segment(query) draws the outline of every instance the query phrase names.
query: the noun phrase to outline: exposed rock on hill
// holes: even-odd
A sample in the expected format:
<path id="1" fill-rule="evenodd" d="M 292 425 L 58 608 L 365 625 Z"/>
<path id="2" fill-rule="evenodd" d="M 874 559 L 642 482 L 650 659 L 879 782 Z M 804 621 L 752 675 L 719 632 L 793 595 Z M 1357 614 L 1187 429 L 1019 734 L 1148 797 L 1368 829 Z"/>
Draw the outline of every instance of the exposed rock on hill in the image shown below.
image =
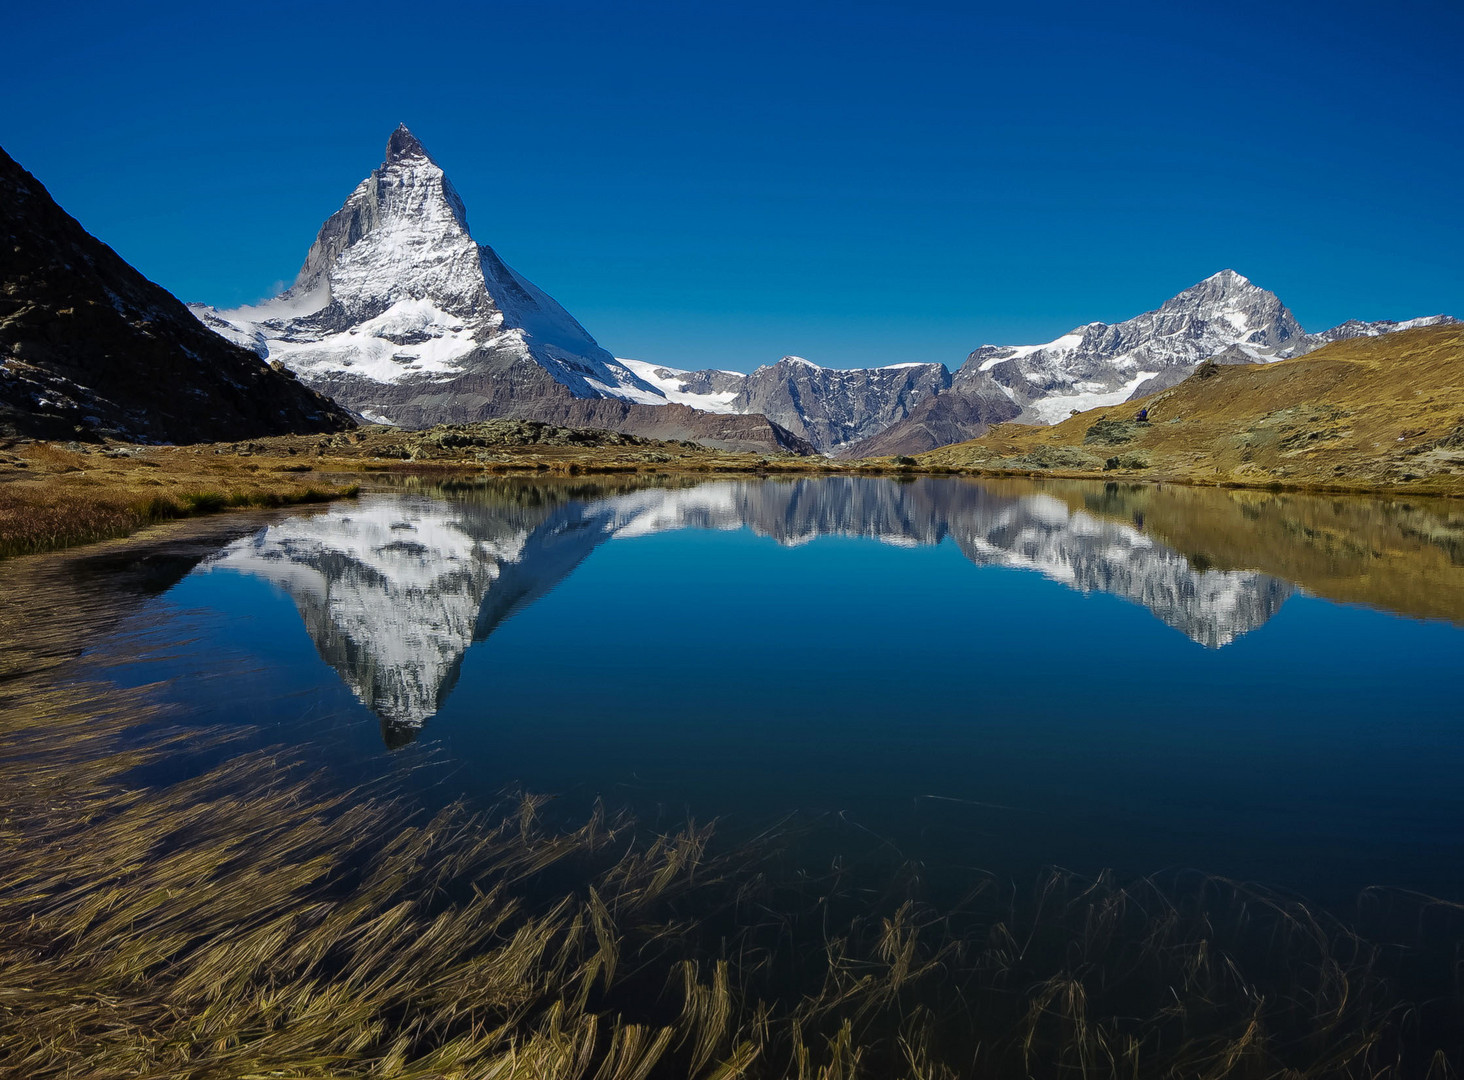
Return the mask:
<path id="1" fill-rule="evenodd" d="M 40 182 L 0 150 L 0 432 L 48 439 L 91 440 L 106 437 L 135 441 L 186 443 L 349 428 L 355 423 L 344 410 L 254 354 L 207 331 L 176 298 L 138 272 L 59 207 Z"/>
<path id="2" fill-rule="evenodd" d="M 854 457 L 905 456 L 920 453 L 969 438 L 970 431 L 984 431 L 992 425 L 1015 419 L 1022 410 L 1004 390 L 987 377 L 965 381 L 960 388 L 926 400 L 905 419 L 866 439 L 847 446 L 841 456 Z"/>

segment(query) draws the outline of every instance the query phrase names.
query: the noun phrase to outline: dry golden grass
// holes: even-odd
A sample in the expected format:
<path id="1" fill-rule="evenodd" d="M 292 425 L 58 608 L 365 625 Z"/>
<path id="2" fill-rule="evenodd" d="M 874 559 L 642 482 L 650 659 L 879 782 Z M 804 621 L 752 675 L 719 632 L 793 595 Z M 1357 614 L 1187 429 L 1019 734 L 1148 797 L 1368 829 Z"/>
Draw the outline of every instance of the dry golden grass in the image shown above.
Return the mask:
<path id="1" fill-rule="evenodd" d="M 114 457 L 100 449 L 70 450 L 49 443 L 27 443 L 0 453 L 0 558 L 35 553 L 124 536 L 154 523 L 241 507 L 272 507 L 324 501 L 355 494 L 356 485 L 310 480 L 310 474 L 288 460 L 261 463 L 228 455 L 198 455 L 172 448 L 130 449 Z"/>
<path id="2" fill-rule="evenodd" d="M 1448 325 L 1335 343 L 1306 356 L 1270 365 L 1210 366 L 1178 386 L 1136 402 L 1082 413 L 1049 428 L 1001 424 L 979 439 L 926 453 L 919 459 L 923 465 L 1100 477 L 1109 458 L 1119 459 L 1118 473 L 1133 477 L 1256 486 L 1279 485 L 1340 490 L 1398 490 L 1464 496 L 1464 326 Z M 1106 443 L 1089 434 L 1100 421 L 1118 422 L 1127 441 Z M 1150 424 L 1127 424 L 1144 405 L 1152 411 Z"/>

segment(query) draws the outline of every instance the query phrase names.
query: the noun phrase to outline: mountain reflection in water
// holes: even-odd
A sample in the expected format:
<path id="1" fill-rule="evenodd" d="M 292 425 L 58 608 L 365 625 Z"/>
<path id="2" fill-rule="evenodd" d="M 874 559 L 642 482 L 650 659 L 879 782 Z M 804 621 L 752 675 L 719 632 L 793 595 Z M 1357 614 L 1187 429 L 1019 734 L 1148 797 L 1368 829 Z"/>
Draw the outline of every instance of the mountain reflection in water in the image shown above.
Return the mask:
<path id="1" fill-rule="evenodd" d="M 321 656 L 378 717 L 390 746 L 410 741 L 447 700 L 469 646 L 487 637 L 503 620 L 550 591 L 602 543 L 684 529 L 749 530 L 785 545 L 798 545 L 826 536 L 871 538 L 897 546 L 937 545 L 948 538 L 975 564 L 1032 570 L 1076 590 L 1107 592 L 1135 602 L 1203 646 L 1217 649 L 1272 618 L 1293 590 L 1290 584 L 1257 571 L 1202 568 L 1132 524 L 1075 508 L 1047 493 L 1011 493 L 989 486 L 942 479 L 821 478 L 812 480 L 711 482 L 688 488 L 652 488 L 616 493 L 519 485 L 442 495 L 384 494 L 272 525 L 223 549 L 200 568 L 253 574 L 282 588 L 294 601 Z"/>

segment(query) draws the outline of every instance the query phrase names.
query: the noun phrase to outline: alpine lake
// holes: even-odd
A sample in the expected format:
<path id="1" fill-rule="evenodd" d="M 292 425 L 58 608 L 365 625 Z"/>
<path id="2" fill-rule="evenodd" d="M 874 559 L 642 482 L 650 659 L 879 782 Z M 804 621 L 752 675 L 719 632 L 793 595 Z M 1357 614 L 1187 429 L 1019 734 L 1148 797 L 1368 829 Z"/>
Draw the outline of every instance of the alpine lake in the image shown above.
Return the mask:
<path id="1" fill-rule="evenodd" d="M 171 526 L 146 537 L 7 565 L 5 877 L 0 918 L 29 928 L 27 962 L 88 972 L 48 994 L 166 995 L 175 1014 L 197 1017 L 187 978 L 207 985 L 200 950 L 274 931 L 259 953 L 220 953 L 211 961 L 275 989 L 304 978 L 318 988 L 391 954 L 398 984 L 430 983 L 541 928 L 546 944 L 513 978 L 537 992 L 467 1021 L 481 987 L 408 1026 L 428 992 L 362 1005 L 383 1030 L 320 1058 L 345 1073 L 352 1052 L 450 1071 L 432 1052 L 493 1033 L 516 1053 L 597 1016 L 579 1051 L 622 1075 L 1453 1076 L 1464 1059 L 1464 503 L 1180 486 L 930 477 L 583 481 L 376 479 L 356 500 Z M 283 1067 L 269 1040 L 302 1020 L 299 1010 L 233 1037 L 234 1065 Z M 385 876 L 355 924 L 307 964 L 301 943 Z M 492 931 L 425 955 L 443 925 L 494 904 Z M 119 964 L 107 950 L 152 934 L 168 942 Z M 84 1037 L 98 1059 L 116 1048 L 101 1024 Z M 106 913 L 153 895 L 114 924 Z"/>

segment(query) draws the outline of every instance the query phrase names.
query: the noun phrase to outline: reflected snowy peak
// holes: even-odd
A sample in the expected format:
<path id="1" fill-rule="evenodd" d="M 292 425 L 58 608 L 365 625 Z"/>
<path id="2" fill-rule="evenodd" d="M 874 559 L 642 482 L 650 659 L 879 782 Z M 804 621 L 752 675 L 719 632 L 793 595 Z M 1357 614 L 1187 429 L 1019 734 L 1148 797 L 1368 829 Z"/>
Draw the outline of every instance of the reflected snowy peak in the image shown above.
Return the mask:
<path id="1" fill-rule="evenodd" d="M 898 546 L 934 545 L 949 538 L 975 564 L 1032 570 L 1075 590 L 1107 592 L 1143 605 L 1163 621 L 1208 648 L 1226 645 L 1273 616 L 1292 591 L 1287 583 L 1256 572 L 1201 569 L 1136 528 L 1077 510 L 1048 495 L 1008 495 L 983 486 L 939 480 L 905 482 L 865 478 L 828 478 L 814 480 L 721 482 L 680 489 L 652 488 L 600 497 L 524 486 L 451 498 L 416 495 L 377 495 L 272 525 L 223 549 L 204 564 L 201 571 L 235 571 L 266 579 L 291 596 L 322 658 L 381 720 L 389 746 L 407 742 L 447 699 L 469 647 L 566 578 L 599 544 L 679 530 L 749 530 L 792 547 L 826 536 L 870 538 Z"/>

